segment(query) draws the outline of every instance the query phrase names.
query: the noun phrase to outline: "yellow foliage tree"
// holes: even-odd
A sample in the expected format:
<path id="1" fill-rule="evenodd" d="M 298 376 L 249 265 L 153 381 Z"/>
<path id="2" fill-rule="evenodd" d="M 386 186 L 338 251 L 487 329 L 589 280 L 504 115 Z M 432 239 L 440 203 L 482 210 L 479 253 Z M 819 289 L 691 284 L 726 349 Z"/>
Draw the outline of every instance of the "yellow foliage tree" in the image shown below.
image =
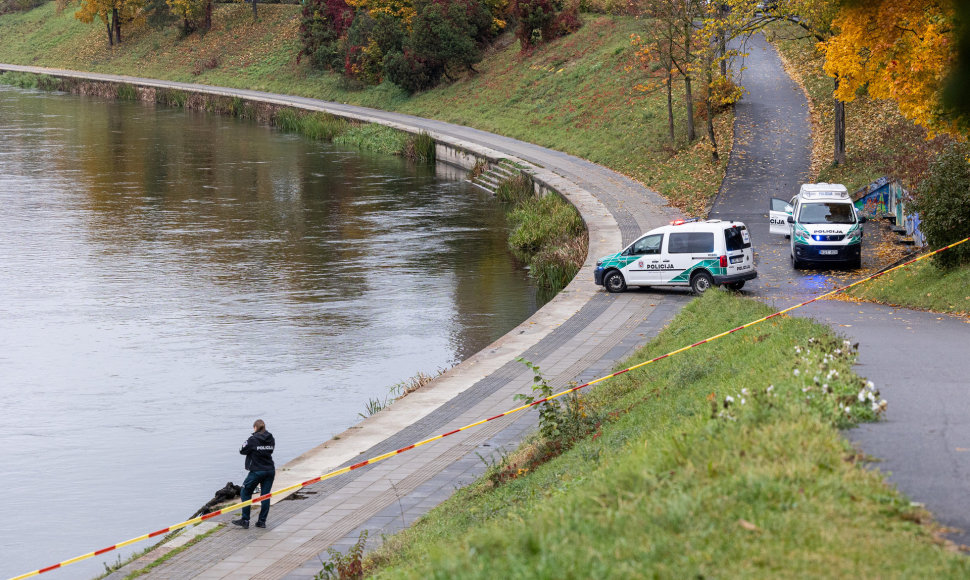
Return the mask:
<path id="1" fill-rule="evenodd" d="M 411 0 L 346 0 L 347 4 L 358 10 L 367 12 L 372 17 L 376 17 L 380 14 L 387 14 L 403 22 L 405 28 L 410 29 L 410 25 L 411 21 L 415 15 L 416 11 Z"/>
<path id="2" fill-rule="evenodd" d="M 836 35 L 819 45 L 826 55 L 825 72 L 839 80 L 835 98 L 851 102 L 863 86 L 873 98 L 894 100 L 903 114 L 932 132 L 957 133 L 956 125 L 946 114 L 941 103 L 942 92 L 948 72 L 955 60 L 957 47 L 954 36 L 955 14 L 953 4 L 947 0 L 870 0 L 869 2 L 847 4 L 840 9 L 833 23 Z"/>
<path id="3" fill-rule="evenodd" d="M 185 32 L 192 32 L 197 29 L 208 30 L 211 28 L 212 20 L 212 0 L 165 0 L 173 14 L 182 19 L 182 27 Z"/>
<path id="4" fill-rule="evenodd" d="M 109 45 L 120 44 L 122 40 L 122 24 L 132 22 L 141 17 L 144 4 L 143 0 L 81 0 L 80 7 L 75 13 L 76 18 L 85 23 L 92 23 L 96 17 L 105 24 Z"/>

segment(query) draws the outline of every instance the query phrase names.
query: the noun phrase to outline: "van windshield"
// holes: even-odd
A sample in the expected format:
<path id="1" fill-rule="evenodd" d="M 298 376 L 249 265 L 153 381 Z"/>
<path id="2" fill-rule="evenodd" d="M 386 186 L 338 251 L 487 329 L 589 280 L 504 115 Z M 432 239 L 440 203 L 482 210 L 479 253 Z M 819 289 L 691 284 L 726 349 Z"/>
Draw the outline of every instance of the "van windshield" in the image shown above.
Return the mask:
<path id="1" fill-rule="evenodd" d="M 852 224 L 856 222 L 852 204 L 848 203 L 822 202 L 817 203 L 802 203 L 797 220 L 801 224 Z"/>

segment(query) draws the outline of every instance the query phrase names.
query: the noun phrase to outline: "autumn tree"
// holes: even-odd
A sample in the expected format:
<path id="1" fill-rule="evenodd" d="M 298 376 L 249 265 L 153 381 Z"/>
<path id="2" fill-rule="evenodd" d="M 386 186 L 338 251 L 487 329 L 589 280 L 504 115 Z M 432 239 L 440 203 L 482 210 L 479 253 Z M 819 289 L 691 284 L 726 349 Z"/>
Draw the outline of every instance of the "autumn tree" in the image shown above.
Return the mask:
<path id="1" fill-rule="evenodd" d="M 695 50 L 695 23 L 702 16 L 703 4 L 700 0 L 683 0 L 674 2 L 669 0 L 644 0 L 640 6 L 641 14 L 651 20 L 653 41 L 646 48 L 648 54 L 653 53 L 665 69 L 666 75 L 665 82 L 668 93 L 668 127 L 671 141 L 673 137 L 672 81 L 675 72 L 683 78 L 686 110 L 687 137 L 689 142 L 696 139 L 693 86 L 695 71 L 695 61 L 697 57 Z"/>
<path id="2" fill-rule="evenodd" d="M 873 0 L 864 4 L 848 4 L 840 8 L 832 27 L 838 32 L 821 45 L 826 57 L 824 70 L 838 82 L 835 98 L 848 102 L 852 101 L 860 90 L 865 89 L 870 96 L 879 99 L 891 99 L 896 102 L 902 114 L 932 132 L 957 133 L 957 127 L 943 105 L 942 95 L 947 74 L 956 57 L 957 44 L 954 39 L 955 11 L 953 4 L 946 0 Z"/>
<path id="3" fill-rule="evenodd" d="M 143 4 L 143 0 L 81 0 L 80 7 L 75 13 L 75 17 L 82 22 L 89 24 L 96 19 L 100 20 L 105 26 L 109 44 L 111 46 L 122 43 L 122 25 L 133 22 L 137 18 L 141 17 Z"/>
<path id="4" fill-rule="evenodd" d="M 190 33 L 196 30 L 208 31 L 212 25 L 212 0 L 166 0 L 173 14 L 182 20 L 182 28 L 184 32 Z"/>

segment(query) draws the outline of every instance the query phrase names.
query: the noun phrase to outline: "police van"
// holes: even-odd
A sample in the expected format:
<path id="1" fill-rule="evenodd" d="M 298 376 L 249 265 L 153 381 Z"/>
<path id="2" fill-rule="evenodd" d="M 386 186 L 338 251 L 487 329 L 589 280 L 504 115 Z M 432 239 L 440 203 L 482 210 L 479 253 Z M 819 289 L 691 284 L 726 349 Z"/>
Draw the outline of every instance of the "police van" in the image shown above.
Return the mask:
<path id="1" fill-rule="evenodd" d="M 838 184 L 819 183 L 802 185 L 798 194 L 788 202 L 772 197 L 770 209 L 770 233 L 784 235 L 790 239 L 790 251 L 793 267 L 798 269 L 810 263 L 843 263 L 852 268 L 860 268 L 864 217 L 858 214 L 845 186 Z"/>
<path id="2" fill-rule="evenodd" d="M 733 290 L 740 290 L 746 281 L 757 277 L 748 229 L 743 222 L 714 220 L 677 220 L 669 225 L 651 230 L 621 251 L 598 260 L 594 275 L 595 284 L 604 286 L 608 292 L 622 292 L 629 286 L 673 286 L 688 287 L 699 295 L 714 285 L 723 285 Z"/>

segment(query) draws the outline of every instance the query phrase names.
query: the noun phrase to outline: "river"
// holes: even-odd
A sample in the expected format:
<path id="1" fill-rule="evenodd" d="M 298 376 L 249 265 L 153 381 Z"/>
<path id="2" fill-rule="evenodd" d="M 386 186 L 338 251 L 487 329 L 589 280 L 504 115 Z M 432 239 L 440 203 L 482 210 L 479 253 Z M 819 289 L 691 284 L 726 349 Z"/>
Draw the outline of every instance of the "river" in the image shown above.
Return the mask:
<path id="1" fill-rule="evenodd" d="M 276 436 L 278 466 L 358 422 L 368 400 L 384 400 L 391 386 L 420 372 L 432 374 L 472 355 L 532 314 L 540 304 L 523 268 L 508 255 L 503 210 L 491 196 L 462 180 L 463 172 L 415 165 L 399 158 L 349 151 L 237 119 L 144 104 L 30 91 L 0 85 L 0 395 L 2 399 L 3 523 L 0 527 L 0 578 L 24 573 L 184 520 L 228 481 L 241 482 L 245 474 L 238 450 L 258 416 Z M 118 557 L 115 553 L 44 576 L 90 578 Z"/>

